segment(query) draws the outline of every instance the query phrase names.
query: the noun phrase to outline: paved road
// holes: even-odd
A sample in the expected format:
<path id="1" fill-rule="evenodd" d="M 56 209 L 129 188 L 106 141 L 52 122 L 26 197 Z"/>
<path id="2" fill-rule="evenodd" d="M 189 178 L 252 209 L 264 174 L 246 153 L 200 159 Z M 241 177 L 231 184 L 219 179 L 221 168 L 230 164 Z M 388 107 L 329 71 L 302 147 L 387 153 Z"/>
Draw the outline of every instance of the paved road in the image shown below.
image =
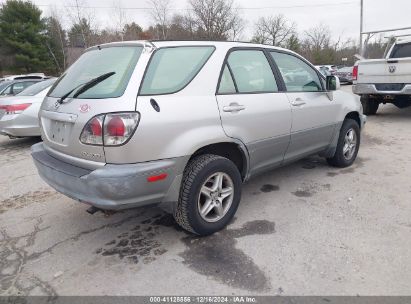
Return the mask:
<path id="1" fill-rule="evenodd" d="M 410 202 L 411 150 L 411 109 L 399 110 L 392 106 L 384 106 L 377 116 L 369 118 L 363 137 L 362 147 L 355 165 L 347 169 L 329 168 L 322 158 L 313 157 L 256 178 L 244 186 L 242 202 L 235 220 L 226 230 L 208 238 L 193 237 L 177 229 L 172 218 L 157 207 L 125 211 L 108 217 L 100 213 L 91 216 L 85 212 L 87 207 L 55 192 L 39 179 L 29 155 L 29 148 L 37 140 L 27 139 L 12 140 L 0 138 L 0 294 L 61 295 L 123 295 L 184 294 L 197 295 L 265 294 L 276 295 L 409 295 L 411 291 L 411 207 Z"/>

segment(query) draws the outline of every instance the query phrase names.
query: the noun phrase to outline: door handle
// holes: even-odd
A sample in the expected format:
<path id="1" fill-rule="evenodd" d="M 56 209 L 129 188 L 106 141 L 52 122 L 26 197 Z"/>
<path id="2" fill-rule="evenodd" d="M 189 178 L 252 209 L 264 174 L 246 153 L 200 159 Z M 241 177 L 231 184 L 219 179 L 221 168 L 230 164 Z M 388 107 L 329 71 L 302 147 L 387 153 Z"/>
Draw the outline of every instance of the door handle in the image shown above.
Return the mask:
<path id="1" fill-rule="evenodd" d="M 223 109 L 224 112 L 235 112 L 233 113 L 238 112 L 244 110 L 245 110 L 245 106 L 241 105 L 240 105 L 237 103 L 230 103 L 229 106 L 224 106 Z"/>
<path id="2" fill-rule="evenodd" d="M 295 100 L 291 102 L 291 105 L 294 106 L 298 107 L 299 106 L 305 105 L 306 103 L 303 99 L 299 98 L 296 98 Z"/>

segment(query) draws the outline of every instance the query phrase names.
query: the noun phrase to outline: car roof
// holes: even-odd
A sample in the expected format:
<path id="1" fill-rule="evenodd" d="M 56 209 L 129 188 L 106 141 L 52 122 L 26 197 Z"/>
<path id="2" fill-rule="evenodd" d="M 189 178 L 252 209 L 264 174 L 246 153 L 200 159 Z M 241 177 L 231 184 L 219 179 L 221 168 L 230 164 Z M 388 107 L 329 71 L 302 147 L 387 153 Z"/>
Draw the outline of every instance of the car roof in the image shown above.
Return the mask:
<path id="1" fill-rule="evenodd" d="M 173 40 L 166 41 L 162 40 L 157 41 L 153 40 L 137 40 L 135 41 L 129 41 L 115 42 L 103 44 L 96 46 L 90 47 L 88 50 L 94 49 L 107 46 L 135 45 L 145 46 L 149 47 L 150 46 L 157 48 L 167 47 L 186 46 L 209 46 L 222 47 L 228 49 L 235 47 L 245 47 L 243 48 L 251 47 L 264 48 L 283 51 L 290 53 L 297 54 L 290 50 L 279 47 L 276 47 L 271 45 L 250 43 L 248 42 L 221 41 L 203 41 L 191 40 L 171 41 Z"/>

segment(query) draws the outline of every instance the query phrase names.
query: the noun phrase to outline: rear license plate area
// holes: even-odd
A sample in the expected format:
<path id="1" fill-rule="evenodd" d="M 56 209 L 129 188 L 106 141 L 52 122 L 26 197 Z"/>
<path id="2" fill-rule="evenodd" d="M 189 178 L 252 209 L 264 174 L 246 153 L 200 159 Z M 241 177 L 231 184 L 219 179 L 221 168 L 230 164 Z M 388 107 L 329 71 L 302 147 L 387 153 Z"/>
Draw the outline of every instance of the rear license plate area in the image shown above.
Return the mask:
<path id="1" fill-rule="evenodd" d="M 65 145 L 69 144 L 68 143 L 68 139 L 70 135 L 71 129 L 72 124 L 71 123 L 53 120 L 50 121 L 50 126 L 48 134 L 49 138 L 49 140 L 58 144 Z"/>

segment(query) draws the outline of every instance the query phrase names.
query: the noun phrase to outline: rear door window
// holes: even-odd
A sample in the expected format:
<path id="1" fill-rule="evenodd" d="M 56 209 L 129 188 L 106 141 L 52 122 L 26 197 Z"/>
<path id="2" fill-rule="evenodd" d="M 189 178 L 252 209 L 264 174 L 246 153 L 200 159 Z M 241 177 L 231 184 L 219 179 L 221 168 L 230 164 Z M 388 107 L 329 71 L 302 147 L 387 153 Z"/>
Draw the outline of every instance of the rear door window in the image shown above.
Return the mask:
<path id="1" fill-rule="evenodd" d="M 26 88 L 33 84 L 35 82 L 18 82 L 20 83 L 16 83 L 13 85 L 12 92 L 13 94 L 17 94 L 21 92 Z"/>
<path id="2" fill-rule="evenodd" d="M 17 95 L 22 96 L 33 96 L 37 94 L 38 94 L 51 86 L 56 80 L 56 79 L 52 78 L 54 79 L 50 79 L 42 81 L 32 85 L 25 89 L 20 93 Z"/>
<path id="3" fill-rule="evenodd" d="M 392 52 L 391 53 L 390 58 L 402 58 L 411 57 L 411 43 L 405 43 L 403 44 L 399 44 L 395 45 Z"/>
<path id="4" fill-rule="evenodd" d="M 233 74 L 234 80 L 237 87 L 238 93 L 263 93 L 278 92 L 277 84 L 273 73 L 269 63 L 263 51 L 257 50 L 238 50 L 231 53 L 228 58 L 228 64 Z"/>
<path id="5" fill-rule="evenodd" d="M 160 48 L 154 53 L 147 69 L 145 75 L 140 91 L 140 95 L 171 94 L 177 92 L 189 84 L 203 67 L 214 51 L 214 47 L 210 46 L 188 46 L 186 47 L 178 47 Z"/>

